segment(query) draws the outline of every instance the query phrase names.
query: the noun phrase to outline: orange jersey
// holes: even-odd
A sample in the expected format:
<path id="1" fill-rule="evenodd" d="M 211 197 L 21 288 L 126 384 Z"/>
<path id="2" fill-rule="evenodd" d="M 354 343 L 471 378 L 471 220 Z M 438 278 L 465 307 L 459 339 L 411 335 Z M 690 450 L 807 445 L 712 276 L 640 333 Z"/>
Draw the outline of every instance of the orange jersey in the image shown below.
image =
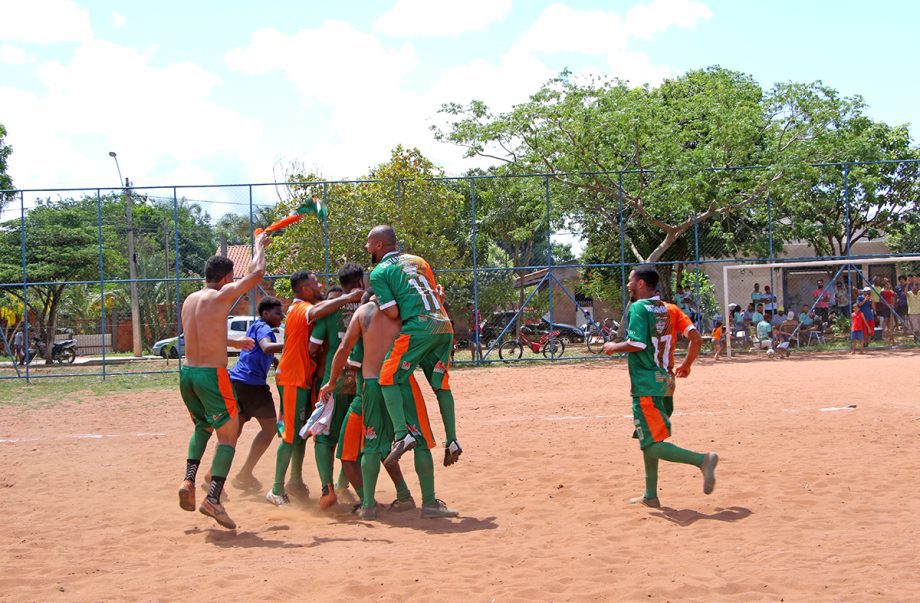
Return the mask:
<path id="1" fill-rule="evenodd" d="M 714 344 L 720 341 L 722 336 L 723 330 L 723 326 L 716 326 L 712 331 L 711 337 Z"/>
<path id="2" fill-rule="evenodd" d="M 669 347 L 669 361 L 667 367 L 669 372 L 673 372 L 676 341 L 679 335 L 686 337 L 690 330 L 696 329 L 690 318 L 676 305 L 668 302 L 664 302 L 668 312 L 671 331 L 671 343 Z"/>
<path id="3" fill-rule="evenodd" d="M 276 384 L 286 386 L 295 386 L 306 390 L 312 382 L 316 366 L 308 351 L 309 339 L 313 326 L 307 319 L 307 313 L 312 304 L 301 300 L 295 300 L 288 310 L 285 325 L 285 339 L 283 352 L 276 373 Z"/>

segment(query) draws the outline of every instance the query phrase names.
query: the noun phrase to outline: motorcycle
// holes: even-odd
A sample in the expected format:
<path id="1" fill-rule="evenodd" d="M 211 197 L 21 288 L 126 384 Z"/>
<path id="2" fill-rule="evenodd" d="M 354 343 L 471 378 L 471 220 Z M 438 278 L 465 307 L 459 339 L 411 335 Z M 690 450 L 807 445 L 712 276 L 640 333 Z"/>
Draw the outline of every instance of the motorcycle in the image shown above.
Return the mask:
<path id="1" fill-rule="evenodd" d="M 611 318 L 606 318 L 601 323 L 594 325 L 587 323 L 582 324 L 581 329 L 586 333 L 585 340 L 589 352 L 593 354 L 600 354 L 603 344 L 614 339 L 619 329 L 619 323 Z"/>
<path id="2" fill-rule="evenodd" d="M 53 343 L 52 347 L 51 360 L 60 364 L 68 363 L 69 364 L 73 363 L 77 354 L 77 344 L 76 339 L 69 339 Z M 31 346 L 28 352 L 28 360 L 29 362 L 36 357 L 40 357 L 47 360 L 45 343 L 40 337 L 33 337 Z"/>

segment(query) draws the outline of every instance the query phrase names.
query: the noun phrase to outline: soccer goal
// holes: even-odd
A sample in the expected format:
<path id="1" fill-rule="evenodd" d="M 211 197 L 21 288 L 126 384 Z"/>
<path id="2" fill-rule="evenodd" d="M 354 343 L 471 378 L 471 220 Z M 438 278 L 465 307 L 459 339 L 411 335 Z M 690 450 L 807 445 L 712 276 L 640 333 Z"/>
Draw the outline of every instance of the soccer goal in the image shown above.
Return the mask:
<path id="1" fill-rule="evenodd" d="M 870 278 L 870 265 L 893 265 L 920 261 L 920 255 L 830 260 L 818 260 L 724 265 L 722 271 L 723 302 L 722 307 L 726 335 L 726 355 L 731 358 L 734 341 L 751 336 L 750 329 L 739 329 L 732 319 L 738 305 L 742 313 L 753 303 L 755 312 L 787 313 L 793 311 L 797 317 L 802 313 L 825 315 L 846 306 L 849 313 L 850 293 L 853 287 L 870 287 L 878 297 L 880 291 L 872 285 Z M 888 306 L 894 320 L 902 320 L 883 298 L 881 302 Z M 894 284 L 894 273 L 891 277 Z"/>

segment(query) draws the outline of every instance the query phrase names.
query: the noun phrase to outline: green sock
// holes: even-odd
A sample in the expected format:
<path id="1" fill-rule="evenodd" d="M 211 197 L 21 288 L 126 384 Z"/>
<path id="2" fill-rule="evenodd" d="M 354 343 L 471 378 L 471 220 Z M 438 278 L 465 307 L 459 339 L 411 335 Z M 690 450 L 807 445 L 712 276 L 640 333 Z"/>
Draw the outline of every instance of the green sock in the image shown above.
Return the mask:
<path id="1" fill-rule="evenodd" d="M 427 449 L 417 448 L 414 451 L 415 468 L 418 476 L 422 493 L 422 499 L 423 505 L 432 505 L 436 504 L 435 488 L 434 481 L 434 465 L 431 452 Z"/>
<path id="2" fill-rule="evenodd" d="M 654 457 L 647 450 L 643 452 L 643 456 L 645 471 L 645 489 L 644 498 L 651 499 L 657 497 L 658 481 L 658 458 Z"/>
<path id="3" fill-rule="evenodd" d="M 334 445 L 316 441 L 314 447 L 315 459 L 322 487 L 333 482 L 334 466 Z"/>
<path id="4" fill-rule="evenodd" d="M 340 466 L 340 470 L 336 482 L 336 489 L 346 489 L 350 486 L 343 466 Z"/>
<path id="5" fill-rule="evenodd" d="M 657 442 L 644 449 L 648 454 L 657 459 L 661 459 L 672 462 L 690 464 L 698 467 L 702 465 L 704 458 L 703 454 L 680 448 L 668 442 Z"/>
<path id="6" fill-rule="evenodd" d="M 291 461 L 293 449 L 293 445 L 287 443 L 282 440 L 279 444 L 277 452 L 276 462 L 275 477 L 273 488 L 273 494 L 281 496 L 284 492 L 285 475 Z"/>
<path id="7" fill-rule="evenodd" d="M 187 459 L 200 460 L 204 453 L 208 442 L 211 436 L 211 432 L 206 429 L 202 426 L 196 425 L 189 442 Z"/>
<path id="8" fill-rule="evenodd" d="M 218 444 L 214 458 L 212 462 L 211 471 L 212 478 L 216 477 L 221 478 L 226 478 L 229 473 L 230 469 L 235 453 L 235 448 L 227 444 Z"/>
<path id="9" fill-rule="evenodd" d="M 291 482 L 299 484 L 304 482 L 302 474 L 304 461 L 305 457 L 306 441 L 295 434 L 291 457 Z"/>
<path id="10" fill-rule="evenodd" d="M 455 405 L 453 396 L 450 390 L 439 389 L 435 391 L 441 415 L 444 424 L 446 439 L 448 443 L 457 439 L 456 433 L 455 416 Z"/>
<path id="11" fill-rule="evenodd" d="M 361 461 L 361 467 L 363 486 L 362 507 L 369 508 L 376 504 L 375 495 L 376 485 L 381 465 L 382 455 L 378 453 L 371 453 L 365 451 L 362 456 Z"/>
<path id="12" fill-rule="evenodd" d="M 395 484 L 396 490 L 397 500 L 405 500 L 411 497 L 411 492 L 405 480 L 403 480 Z"/>
<path id="13" fill-rule="evenodd" d="M 388 414 L 394 427 L 394 439 L 398 441 L 405 437 L 408 432 L 403 404 L 403 400 L 399 385 L 395 384 L 393 385 L 381 386 L 381 390 Z"/>

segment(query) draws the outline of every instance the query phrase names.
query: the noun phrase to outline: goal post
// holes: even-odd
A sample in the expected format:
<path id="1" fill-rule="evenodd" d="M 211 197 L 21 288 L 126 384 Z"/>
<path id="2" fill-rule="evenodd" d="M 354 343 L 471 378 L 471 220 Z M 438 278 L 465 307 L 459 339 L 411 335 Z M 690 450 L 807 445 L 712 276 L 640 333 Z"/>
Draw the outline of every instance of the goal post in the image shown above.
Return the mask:
<path id="1" fill-rule="evenodd" d="M 868 281 L 866 268 L 871 265 L 920 262 L 920 255 L 909 256 L 859 257 L 836 260 L 784 261 L 783 262 L 726 264 L 722 266 L 723 294 L 722 314 L 726 341 L 726 356 L 732 357 L 732 341 L 735 334 L 735 328 L 730 307 L 734 300 L 730 297 L 732 292 L 730 287 L 732 271 L 748 271 L 750 275 L 760 275 L 752 278 L 771 286 L 775 279 L 773 274 L 776 269 L 796 269 L 805 271 L 812 267 L 816 273 L 824 272 L 830 276 L 824 286 L 824 292 L 830 295 L 831 305 L 834 305 L 835 282 L 839 274 L 854 272 L 866 281 L 866 286 L 873 286 Z M 779 287 L 771 287 L 771 294 L 779 298 L 772 302 L 774 311 L 779 307 L 781 296 L 777 294 Z M 808 297 L 810 309 L 814 309 L 818 301 Z M 789 299 L 788 293 L 783 287 L 782 298 Z M 749 302 L 750 298 L 743 298 L 743 304 Z M 892 316 L 897 316 L 892 307 Z M 877 295 L 879 291 L 872 287 Z M 783 308 L 787 313 L 790 308 Z"/>

